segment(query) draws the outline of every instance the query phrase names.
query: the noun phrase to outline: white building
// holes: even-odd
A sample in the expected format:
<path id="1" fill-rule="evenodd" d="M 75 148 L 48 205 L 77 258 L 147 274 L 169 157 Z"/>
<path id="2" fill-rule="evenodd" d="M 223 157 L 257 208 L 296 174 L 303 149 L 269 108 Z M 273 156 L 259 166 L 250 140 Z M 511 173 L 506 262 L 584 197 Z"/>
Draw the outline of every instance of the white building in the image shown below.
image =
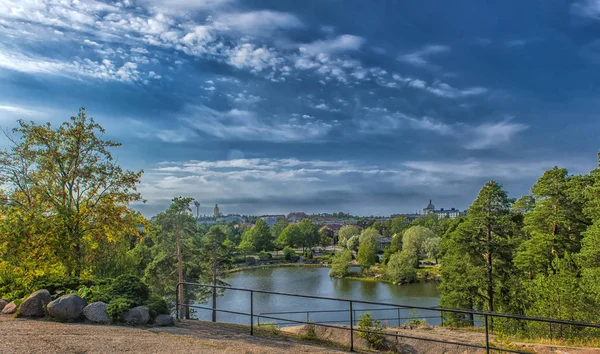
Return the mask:
<path id="1" fill-rule="evenodd" d="M 267 224 L 270 228 L 280 219 L 284 219 L 287 217 L 284 215 L 265 215 L 261 217 Z"/>
<path id="2" fill-rule="evenodd" d="M 451 219 L 453 219 L 465 214 L 465 213 L 460 211 L 460 210 L 454 208 L 448 209 L 440 208 L 442 209 L 435 209 L 435 207 L 432 203 L 431 198 L 426 208 L 422 209 L 426 215 L 429 214 L 433 213 L 437 214 L 438 218 L 442 218 L 447 217 Z"/>

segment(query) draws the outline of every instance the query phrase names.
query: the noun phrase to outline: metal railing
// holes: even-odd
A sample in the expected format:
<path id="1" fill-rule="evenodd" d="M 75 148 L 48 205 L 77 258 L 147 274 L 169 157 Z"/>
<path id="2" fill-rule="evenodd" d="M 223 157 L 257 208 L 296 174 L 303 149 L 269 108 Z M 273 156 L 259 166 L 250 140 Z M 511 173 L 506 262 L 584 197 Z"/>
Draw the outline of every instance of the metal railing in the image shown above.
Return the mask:
<path id="1" fill-rule="evenodd" d="M 490 339 L 491 329 L 494 319 L 503 320 L 510 320 L 548 324 L 550 331 L 550 339 L 552 339 L 553 325 L 559 325 L 561 336 L 567 333 L 574 333 L 572 328 L 592 329 L 596 332 L 585 334 L 580 331 L 576 334 L 583 337 L 592 335 L 596 338 L 600 338 L 600 324 L 524 316 L 468 310 L 437 307 L 416 306 L 391 303 L 298 294 L 207 284 L 185 282 L 176 284 L 176 315 L 178 320 L 182 314 L 181 309 L 186 308 L 209 310 L 214 313 L 221 312 L 249 317 L 250 334 L 254 336 L 255 318 L 260 326 L 260 318 L 284 322 L 278 324 L 293 324 L 300 325 L 304 324 L 336 329 L 348 330 L 350 334 L 349 350 L 354 351 L 354 333 L 368 333 L 376 335 L 417 340 L 439 343 L 485 350 L 487 354 L 492 351 L 514 353 L 527 353 L 519 350 L 494 346 Z M 481 329 L 485 334 L 485 343 L 481 344 L 453 341 L 410 335 L 396 331 L 395 333 L 360 328 L 356 328 L 356 312 L 365 312 L 384 311 L 397 310 L 397 316 L 389 319 L 396 319 L 399 325 L 401 320 L 406 320 L 430 318 L 444 319 L 448 314 L 459 315 L 482 319 Z M 213 307 L 194 304 L 179 303 L 179 286 L 191 286 L 244 292 L 249 295 L 249 312 L 237 311 L 217 308 L 213 301 Z M 348 308 L 339 310 L 316 310 L 271 312 L 255 313 L 254 302 L 255 294 L 265 294 L 290 297 L 332 301 L 347 303 Z M 311 313 L 348 313 L 347 321 L 336 320 L 315 322 L 310 319 Z M 399 312 L 403 309 L 440 312 L 440 316 L 419 316 L 401 317 Z M 287 314 L 306 314 L 306 320 L 276 317 Z M 383 306 L 388 308 L 354 308 L 356 304 L 366 305 Z M 563 330 L 566 325 L 571 331 Z"/>

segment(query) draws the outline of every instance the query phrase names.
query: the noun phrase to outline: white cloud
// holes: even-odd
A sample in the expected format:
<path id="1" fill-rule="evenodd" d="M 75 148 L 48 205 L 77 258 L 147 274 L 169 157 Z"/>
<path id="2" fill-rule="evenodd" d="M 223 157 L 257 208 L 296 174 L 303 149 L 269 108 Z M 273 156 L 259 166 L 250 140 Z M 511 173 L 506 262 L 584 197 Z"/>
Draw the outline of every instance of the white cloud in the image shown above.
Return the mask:
<path id="1" fill-rule="evenodd" d="M 347 51 L 354 51 L 359 50 L 365 41 L 362 37 L 352 35 L 344 34 L 333 39 L 321 40 L 306 44 L 302 44 L 300 47 L 301 51 L 313 54 L 317 54 L 321 53 L 328 54 Z"/>
<path id="2" fill-rule="evenodd" d="M 256 47 L 252 44 L 248 43 L 244 43 L 239 45 L 232 49 L 228 61 L 229 64 L 239 69 L 249 69 L 253 72 L 259 72 L 269 68 L 274 69 L 283 62 L 283 59 L 279 58 L 273 49 L 265 47 Z"/>
<path id="3" fill-rule="evenodd" d="M 465 89 L 458 89 L 453 87 L 448 84 L 441 82 L 436 82 L 432 85 L 424 88 L 420 82 L 418 86 L 413 85 L 414 81 L 410 83 L 412 87 L 423 88 L 432 93 L 436 95 L 441 97 L 452 98 L 458 98 L 463 97 L 474 96 L 484 94 L 488 92 L 487 88 L 477 87 L 473 87 Z"/>
<path id="4" fill-rule="evenodd" d="M 279 29 L 302 27 L 303 23 L 298 18 L 292 14 L 274 11 L 263 10 L 261 11 L 254 11 L 250 12 L 226 14 L 218 17 L 218 20 L 226 24 L 230 28 L 242 31 L 246 34 L 250 33 L 251 34 L 269 35 L 272 30 Z"/>
<path id="5" fill-rule="evenodd" d="M 459 180 L 500 178 L 504 180 L 514 180 L 526 178 L 533 178 L 538 176 L 546 169 L 552 167 L 555 163 L 546 161 L 542 162 L 538 161 L 532 162 L 490 161 L 481 161 L 474 159 L 463 161 L 409 161 L 402 164 L 404 166 L 411 169 L 428 175 L 432 177 L 437 176 L 440 178 Z"/>
<path id="6" fill-rule="evenodd" d="M 443 135 L 452 135 L 456 134 L 456 130 L 452 126 L 441 121 L 427 116 L 421 117 L 414 117 L 403 113 L 397 112 L 389 114 L 387 109 L 383 107 L 376 107 L 374 108 L 365 108 L 369 113 L 368 117 L 361 118 L 358 122 L 359 128 L 362 133 L 369 134 L 394 134 L 398 129 L 407 128 L 428 131 Z"/>
<path id="7" fill-rule="evenodd" d="M 468 149 L 484 149 L 496 147 L 510 142 L 513 137 L 520 132 L 526 130 L 529 126 L 518 123 L 511 123 L 509 119 L 504 121 L 493 123 L 485 123 L 473 128 L 472 132 L 473 138 L 464 146 Z"/>
<path id="8" fill-rule="evenodd" d="M 420 67 L 437 67 L 429 62 L 429 57 L 434 55 L 447 52 L 451 49 L 447 46 L 441 45 L 427 45 L 416 51 L 411 53 L 404 54 L 399 56 L 398 59 L 399 60 L 412 65 Z"/>
<path id="9" fill-rule="evenodd" d="M 28 107 L 18 106 L 12 104 L 4 103 L 0 102 L 0 121 L 5 118 L 10 120 L 21 117 L 32 117 L 41 114 L 41 112 L 37 110 Z"/>
<path id="10" fill-rule="evenodd" d="M 571 12 L 580 16 L 595 19 L 600 19 L 600 0 L 581 0 L 574 2 L 571 6 Z"/>

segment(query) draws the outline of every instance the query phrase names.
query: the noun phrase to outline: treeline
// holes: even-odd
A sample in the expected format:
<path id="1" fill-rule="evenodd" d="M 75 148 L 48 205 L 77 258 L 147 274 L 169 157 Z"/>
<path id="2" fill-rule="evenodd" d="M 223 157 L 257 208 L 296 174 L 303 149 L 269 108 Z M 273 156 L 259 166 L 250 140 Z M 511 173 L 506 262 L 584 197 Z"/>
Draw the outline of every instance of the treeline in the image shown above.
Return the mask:
<path id="1" fill-rule="evenodd" d="M 531 188 L 531 193 L 516 200 L 508 197 L 507 193 L 499 183 L 492 181 L 485 184 L 468 210 L 467 216 L 454 220 L 442 239 L 442 261 L 441 306 L 490 311 L 577 321 L 596 322 L 600 319 L 600 168 L 583 175 L 569 175 L 567 169 L 555 167 L 543 174 Z M 470 317 L 453 315 L 449 320 L 456 324 L 472 324 L 474 319 Z M 517 331 L 521 325 L 514 323 L 496 323 Z"/>

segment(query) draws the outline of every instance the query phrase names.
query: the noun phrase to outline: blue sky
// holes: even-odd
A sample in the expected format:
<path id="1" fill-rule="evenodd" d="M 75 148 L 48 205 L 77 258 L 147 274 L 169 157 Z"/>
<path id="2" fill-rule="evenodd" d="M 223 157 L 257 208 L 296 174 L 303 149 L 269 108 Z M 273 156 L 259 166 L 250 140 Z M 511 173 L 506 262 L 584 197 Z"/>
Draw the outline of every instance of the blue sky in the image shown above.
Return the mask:
<path id="1" fill-rule="evenodd" d="M 437 207 L 467 208 L 486 179 L 498 179 L 515 198 L 527 192 L 541 172 L 555 165 L 567 167 L 573 174 L 592 170 L 599 149 L 600 1 L 391 1 L 341 0 L 271 1 L 209 0 L 42 1 L 0 0 L 0 124 L 10 128 L 18 118 L 59 124 L 83 106 L 106 128 L 108 136 L 125 144 L 117 153 L 120 163 L 129 169 L 145 169 L 141 191 L 149 203 L 135 206 L 149 216 L 165 208 L 173 196 L 188 195 L 200 199 L 205 214 L 218 202 L 225 213 L 344 212 L 379 215 L 414 211 L 433 199 Z"/>

